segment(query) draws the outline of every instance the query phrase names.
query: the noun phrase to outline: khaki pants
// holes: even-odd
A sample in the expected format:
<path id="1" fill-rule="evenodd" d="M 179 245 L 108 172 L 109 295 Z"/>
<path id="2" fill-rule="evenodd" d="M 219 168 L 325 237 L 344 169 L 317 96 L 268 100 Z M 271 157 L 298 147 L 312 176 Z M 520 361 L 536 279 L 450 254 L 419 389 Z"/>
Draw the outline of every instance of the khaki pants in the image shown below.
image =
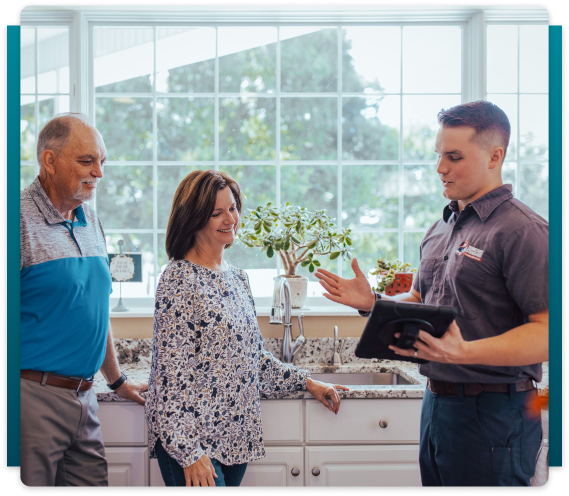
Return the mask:
<path id="1" fill-rule="evenodd" d="M 20 378 L 21 402 L 21 481 L 28 486 L 108 486 L 107 467 L 100 423 L 96 415 L 98 409 L 96 395 L 92 389 L 82 392 L 47 385 L 43 386 L 40 383 Z"/>

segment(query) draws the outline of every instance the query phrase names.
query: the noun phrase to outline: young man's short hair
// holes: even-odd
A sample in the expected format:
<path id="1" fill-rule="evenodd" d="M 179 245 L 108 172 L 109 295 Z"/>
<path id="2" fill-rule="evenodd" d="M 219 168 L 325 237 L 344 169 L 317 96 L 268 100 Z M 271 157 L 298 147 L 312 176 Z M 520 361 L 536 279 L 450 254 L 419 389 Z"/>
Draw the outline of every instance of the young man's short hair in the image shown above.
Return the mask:
<path id="1" fill-rule="evenodd" d="M 490 147 L 497 146 L 503 146 L 505 156 L 509 142 L 511 130 L 509 120 L 504 111 L 494 104 L 487 101 L 480 100 L 455 106 L 446 110 L 441 110 L 438 114 L 438 121 L 442 126 L 451 128 L 454 127 L 466 126 L 473 127 L 475 131 L 474 139 L 481 145 Z"/>

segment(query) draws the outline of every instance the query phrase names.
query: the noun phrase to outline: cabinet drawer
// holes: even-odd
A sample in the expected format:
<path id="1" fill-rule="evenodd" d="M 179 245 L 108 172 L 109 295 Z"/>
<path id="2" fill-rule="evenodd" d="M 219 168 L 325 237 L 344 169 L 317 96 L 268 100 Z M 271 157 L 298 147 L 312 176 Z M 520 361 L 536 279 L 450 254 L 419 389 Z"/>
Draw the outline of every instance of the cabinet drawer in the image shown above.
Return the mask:
<path id="1" fill-rule="evenodd" d="M 100 419 L 104 443 L 108 446 L 125 445 L 145 445 L 148 443 L 147 438 L 147 430 L 144 413 L 144 406 L 129 402 L 100 402 L 99 407 L 98 418 Z"/>
<path id="2" fill-rule="evenodd" d="M 304 478 L 304 447 L 265 447 L 266 455 L 264 458 L 249 463 L 246 470 L 241 486 L 303 486 Z"/>
<path id="3" fill-rule="evenodd" d="M 303 441 L 302 404 L 302 400 L 261 400 L 261 409 L 263 432 L 263 438 L 265 443 L 277 442 L 281 443 L 288 442 L 293 442 L 297 443 Z"/>
<path id="4" fill-rule="evenodd" d="M 389 442 L 419 442 L 419 431 L 421 404 L 423 400 L 405 399 L 346 399 L 341 402 L 340 409 L 337 415 L 332 414 L 320 403 L 315 400 L 306 400 L 307 428 L 307 442 Z M 379 426 L 382 420 L 388 424 L 383 428 Z"/>

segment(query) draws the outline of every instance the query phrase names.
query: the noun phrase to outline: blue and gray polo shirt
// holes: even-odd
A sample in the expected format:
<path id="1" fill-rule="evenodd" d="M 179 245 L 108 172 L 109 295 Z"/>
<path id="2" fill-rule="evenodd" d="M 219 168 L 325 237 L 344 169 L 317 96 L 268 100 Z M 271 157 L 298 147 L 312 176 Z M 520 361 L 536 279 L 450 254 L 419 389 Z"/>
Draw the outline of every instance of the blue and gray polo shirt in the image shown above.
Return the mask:
<path id="1" fill-rule="evenodd" d="M 104 360 L 109 322 L 109 295 L 111 291 L 111 281 L 104 233 L 100 221 L 92 208 L 85 204 L 76 208 L 73 222 L 64 219 L 47 196 L 37 176 L 33 183 L 21 193 L 20 235 L 21 239 L 21 363 L 20 368 L 81 377 L 90 377 L 98 371 Z"/>

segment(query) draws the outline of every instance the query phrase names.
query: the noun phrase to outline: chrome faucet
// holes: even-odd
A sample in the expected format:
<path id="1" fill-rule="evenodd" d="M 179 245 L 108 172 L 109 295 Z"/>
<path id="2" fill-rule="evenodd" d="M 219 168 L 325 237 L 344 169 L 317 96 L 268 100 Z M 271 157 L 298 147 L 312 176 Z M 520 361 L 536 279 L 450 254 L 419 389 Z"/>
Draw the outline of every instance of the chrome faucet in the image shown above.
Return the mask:
<path id="1" fill-rule="evenodd" d="M 338 338 L 338 327 L 334 326 L 333 352 L 333 365 L 342 365 L 342 362 L 338 347 L 339 344 L 340 346 L 340 342 Z"/>
<path id="2" fill-rule="evenodd" d="M 282 313 L 283 309 L 282 299 L 283 289 L 284 287 L 284 333 L 282 347 L 282 362 L 287 363 L 293 363 L 295 355 L 304 345 L 306 341 L 304 334 L 302 322 L 303 314 L 298 316 L 300 332 L 299 336 L 294 341 L 292 338 L 291 326 L 292 328 L 291 318 L 292 306 L 291 302 L 290 287 L 286 277 L 281 275 L 276 278 L 274 288 L 273 301 L 270 318 L 270 324 L 278 325 L 283 323 L 283 317 Z"/>

